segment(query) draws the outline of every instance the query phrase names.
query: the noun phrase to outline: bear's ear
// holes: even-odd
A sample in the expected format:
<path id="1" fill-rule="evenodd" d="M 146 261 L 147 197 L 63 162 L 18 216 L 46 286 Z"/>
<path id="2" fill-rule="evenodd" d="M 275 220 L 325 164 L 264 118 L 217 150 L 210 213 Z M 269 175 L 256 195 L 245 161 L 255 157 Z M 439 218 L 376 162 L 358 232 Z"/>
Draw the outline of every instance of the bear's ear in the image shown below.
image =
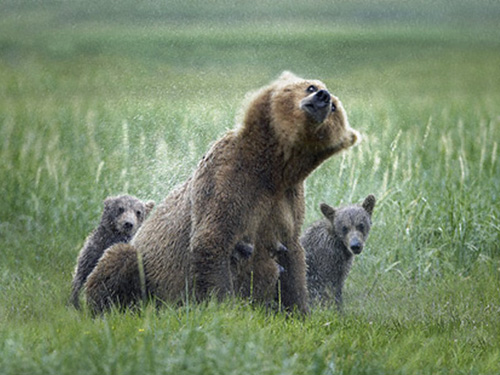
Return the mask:
<path id="1" fill-rule="evenodd" d="M 358 145 L 362 140 L 362 135 L 356 130 L 352 128 L 351 128 L 349 124 L 347 124 L 346 129 L 346 131 L 343 144 L 343 148 L 345 149 Z"/>
<path id="2" fill-rule="evenodd" d="M 367 211 L 371 218 L 376 201 L 376 199 L 374 195 L 371 194 L 367 196 L 362 204 L 362 207 Z"/>
<path id="3" fill-rule="evenodd" d="M 103 201 L 103 205 L 104 209 L 108 209 L 111 205 L 115 198 L 113 197 L 108 197 Z"/>
<path id="4" fill-rule="evenodd" d="M 327 204 L 325 203 L 321 203 L 320 206 L 321 211 L 326 218 L 332 222 L 333 222 L 335 215 L 335 209 Z"/>
<path id="5" fill-rule="evenodd" d="M 147 217 L 148 216 L 155 206 L 155 202 L 152 200 L 150 200 L 145 203 L 145 217 Z"/>
<path id="6" fill-rule="evenodd" d="M 290 81 L 297 80 L 298 78 L 296 75 L 289 71 L 283 71 L 278 79 L 280 81 Z"/>

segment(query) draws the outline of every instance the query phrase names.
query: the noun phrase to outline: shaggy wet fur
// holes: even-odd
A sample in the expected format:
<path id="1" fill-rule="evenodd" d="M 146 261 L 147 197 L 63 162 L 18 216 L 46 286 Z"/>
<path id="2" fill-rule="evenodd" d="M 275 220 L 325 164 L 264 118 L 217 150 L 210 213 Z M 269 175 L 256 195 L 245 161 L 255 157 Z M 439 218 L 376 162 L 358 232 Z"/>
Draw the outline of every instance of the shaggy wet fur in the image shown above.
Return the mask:
<path id="1" fill-rule="evenodd" d="M 186 296 L 186 291 L 202 301 L 213 294 L 220 299 L 236 293 L 245 296 L 252 295 L 254 300 L 265 302 L 275 298 L 277 281 L 280 276 L 281 302 L 285 308 L 306 312 L 308 308 L 305 255 L 299 239 L 305 209 L 303 183 L 307 176 L 327 158 L 353 145 L 358 140 L 358 133 L 349 127 L 345 112 L 339 100 L 328 92 L 322 81 L 304 80 L 286 71 L 280 78 L 257 92 L 248 105 L 241 125 L 218 140 L 203 157 L 193 174 L 187 181 L 168 195 L 155 212 L 144 224 L 130 243 L 142 257 L 147 293 L 158 301 L 181 302 Z M 120 302 L 130 282 L 120 274 L 113 274 L 117 264 L 109 265 L 105 254 L 92 274 L 93 283 L 86 284 L 91 305 L 100 305 L 100 301 Z M 252 244 L 253 250 L 246 264 L 234 270 L 231 265 L 234 248 L 241 241 Z M 281 260 L 285 270 L 282 274 L 272 254 L 278 240 L 289 250 Z M 138 269 L 139 264 L 129 264 L 124 260 L 123 266 Z M 120 262 L 118 253 L 109 252 L 116 255 L 114 262 Z"/>

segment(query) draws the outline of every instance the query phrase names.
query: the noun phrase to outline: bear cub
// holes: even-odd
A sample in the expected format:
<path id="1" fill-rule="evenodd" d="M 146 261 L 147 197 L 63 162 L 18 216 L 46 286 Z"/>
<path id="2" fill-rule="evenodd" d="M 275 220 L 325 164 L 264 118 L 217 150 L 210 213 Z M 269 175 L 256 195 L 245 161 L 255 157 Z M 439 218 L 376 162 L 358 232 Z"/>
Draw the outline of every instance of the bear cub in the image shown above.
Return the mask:
<path id="1" fill-rule="evenodd" d="M 307 272 L 307 283 L 311 301 L 318 303 L 329 301 L 333 296 L 338 310 L 342 309 L 342 291 L 344 284 L 352 265 L 354 256 L 360 254 L 368 237 L 371 227 L 371 217 L 376 201 L 374 195 L 368 195 L 361 205 L 352 205 L 341 208 L 334 208 L 324 203 L 319 206 L 326 219 L 315 222 L 306 230 L 301 238 L 301 243 L 306 252 Z"/>
<path id="2" fill-rule="evenodd" d="M 89 275 L 93 270 L 105 250 L 114 244 L 121 243 L 128 243 L 132 238 L 144 221 L 155 205 L 154 201 L 144 202 L 135 197 L 128 195 L 121 195 L 114 197 L 109 197 L 104 200 L 104 208 L 99 225 L 87 238 L 84 245 L 79 254 L 72 284 L 72 288 L 70 302 L 75 308 L 79 308 L 79 294 Z"/>

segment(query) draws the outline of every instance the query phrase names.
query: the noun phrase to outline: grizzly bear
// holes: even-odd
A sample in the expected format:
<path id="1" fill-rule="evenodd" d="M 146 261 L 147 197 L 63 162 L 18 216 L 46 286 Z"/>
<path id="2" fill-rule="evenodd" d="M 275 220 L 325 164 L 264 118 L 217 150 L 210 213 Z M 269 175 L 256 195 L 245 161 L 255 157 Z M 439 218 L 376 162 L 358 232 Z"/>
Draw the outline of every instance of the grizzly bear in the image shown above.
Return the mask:
<path id="1" fill-rule="evenodd" d="M 130 195 L 120 195 L 122 196 L 109 197 L 104 200 L 104 207 L 99 225 L 87 238 L 84 245 L 79 254 L 72 284 L 72 289 L 70 303 L 77 308 L 79 308 L 79 293 L 87 278 L 96 265 L 99 259 L 107 248 L 116 243 L 128 243 L 153 208 L 155 203 L 152 201 L 144 202 Z"/>
<path id="2" fill-rule="evenodd" d="M 227 133 L 210 148 L 188 180 L 169 194 L 140 229 L 131 242 L 125 260 L 120 260 L 122 252 L 109 251 L 103 256 L 86 284 L 89 306 L 106 306 L 126 299 L 127 288 L 138 290 L 137 286 L 131 287 L 130 267 L 135 268 L 136 276 L 143 268 L 146 293 L 157 301 L 180 302 L 189 294 L 201 301 L 213 295 L 219 299 L 237 293 L 264 302 L 275 297 L 275 289 L 280 276 L 280 301 L 286 309 L 308 312 L 305 254 L 299 240 L 304 214 L 304 182 L 307 176 L 327 158 L 355 144 L 360 135 L 349 126 L 345 111 L 340 101 L 329 92 L 321 81 L 303 79 L 285 71 L 278 79 L 254 94 L 244 113 L 242 124 Z M 241 241 L 253 244 L 253 251 L 246 265 L 232 274 L 231 259 L 235 246 Z M 285 271 L 279 276 L 279 267 L 271 254 L 279 240 L 288 250 L 281 260 Z M 121 263 L 123 272 L 114 273 Z M 112 265 L 107 259 L 113 257 Z"/>
<path id="3" fill-rule="evenodd" d="M 106 256 L 99 263 L 99 268 L 105 268 L 108 274 L 113 275 L 113 278 L 107 281 L 107 287 L 115 294 L 106 299 L 95 293 L 101 293 L 98 283 L 102 282 L 99 277 L 100 273 L 92 274 L 88 277 L 88 281 L 86 285 L 86 293 L 88 304 L 92 313 L 99 314 L 110 308 L 112 304 L 121 309 L 136 307 L 137 303 L 146 300 L 147 294 L 142 262 L 140 259 L 141 256 L 134 247 L 126 243 L 120 243 L 106 250 Z M 235 278 L 241 268 L 246 265 L 254 249 L 253 245 L 247 242 L 241 241 L 235 245 L 231 255 L 231 274 L 233 278 L 233 282 L 236 283 Z M 113 284 L 115 280 L 119 282 Z"/>
<path id="4" fill-rule="evenodd" d="M 324 203 L 319 206 L 326 219 L 321 220 L 311 225 L 304 233 L 300 240 L 306 254 L 308 289 L 312 303 L 327 302 L 333 297 L 338 309 L 342 309 L 342 292 L 344 284 L 352 265 L 354 256 L 360 254 L 368 237 L 371 227 L 371 218 L 376 201 L 374 195 L 368 195 L 361 205 L 351 205 L 341 208 L 334 208 Z"/>

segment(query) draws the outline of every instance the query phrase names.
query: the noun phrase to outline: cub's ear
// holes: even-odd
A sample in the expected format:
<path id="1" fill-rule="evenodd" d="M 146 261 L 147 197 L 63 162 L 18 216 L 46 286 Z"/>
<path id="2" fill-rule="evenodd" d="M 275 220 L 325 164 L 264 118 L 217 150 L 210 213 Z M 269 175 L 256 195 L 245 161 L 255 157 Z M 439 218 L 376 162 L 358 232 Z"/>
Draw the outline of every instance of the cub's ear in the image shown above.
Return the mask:
<path id="1" fill-rule="evenodd" d="M 103 202 L 103 205 L 104 209 L 108 209 L 111 205 L 112 203 L 115 199 L 115 197 L 108 196 L 110 197 L 105 198 Z"/>
<path id="2" fill-rule="evenodd" d="M 152 200 L 150 200 L 145 203 L 145 217 L 147 217 L 148 216 L 155 206 L 155 202 Z"/>
<path id="3" fill-rule="evenodd" d="M 370 194 L 365 199 L 362 204 L 362 207 L 367 211 L 371 218 L 373 211 L 376 201 L 376 199 L 374 195 Z"/>
<path id="4" fill-rule="evenodd" d="M 282 72 L 278 79 L 279 80 L 295 80 L 299 78 L 293 73 L 289 71 L 286 70 Z"/>
<path id="5" fill-rule="evenodd" d="M 321 203 L 320 205 L 320 209 L 323 214 L 326 218 L 332 222 L 333 222 L 335 215 L 335 209 L 327 204 L 325 203 Z"/>

